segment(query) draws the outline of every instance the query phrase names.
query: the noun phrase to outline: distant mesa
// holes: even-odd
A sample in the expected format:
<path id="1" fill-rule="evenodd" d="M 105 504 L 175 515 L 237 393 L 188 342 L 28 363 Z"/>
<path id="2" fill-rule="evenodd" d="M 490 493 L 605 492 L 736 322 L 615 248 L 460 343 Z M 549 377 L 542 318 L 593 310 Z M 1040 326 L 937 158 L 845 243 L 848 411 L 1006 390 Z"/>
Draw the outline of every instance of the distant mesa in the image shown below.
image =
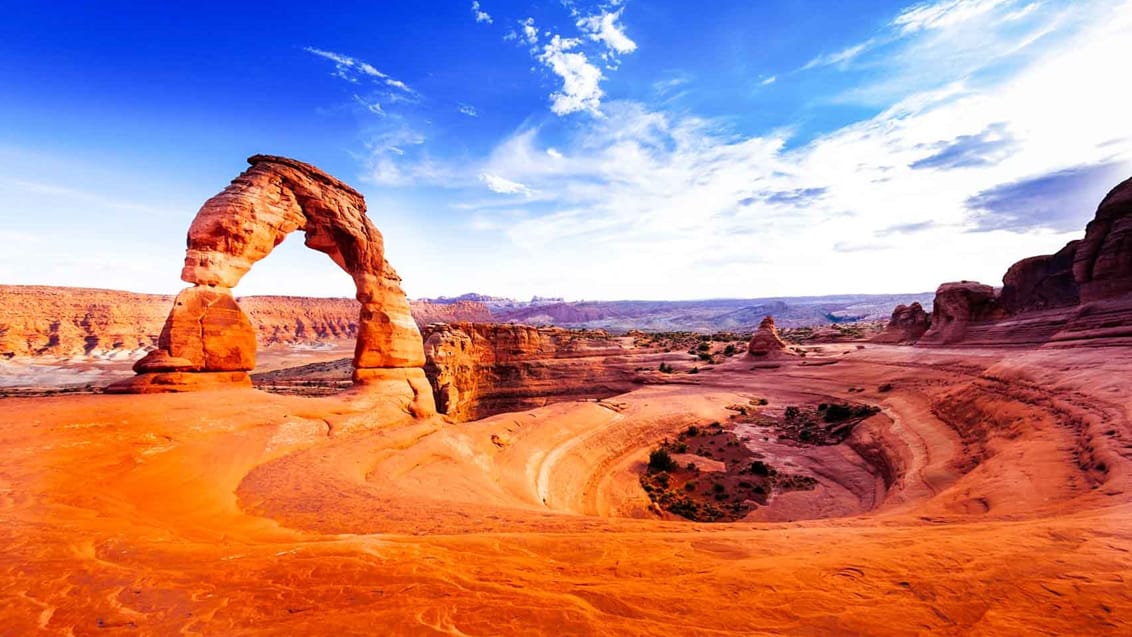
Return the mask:
<path id="1" fill-rule="evenodd" d="M 424 356 L 421 338 L 395 271 L 384 258 L 383 237 L 367 218 L 365 200 L 358 192 L 312 165 L 281 157 L 258 155 L 249 158 L 250 168 L 203 205 L 188 230 L 188 247 L 181 279 L 194 285 L 177 295 L 155 349 L 134 366 L 138 376 L 111 386 L 110 391 L 129 393 L 180 391 L 227 386 L 251 386 L 247 372 L 255 366 L 256 334 L 248 318 L 232 296 L 232 290 L 255 263 L 266 257 L 291 231 L 303 230 L 306 246 L 326 254 L 354 279 L 357 300 L 361 303 L 354 360 L 356 385 L 372 385 L 397 395 L 418 415 L 432 412 L 432 393 L 423 372 Z"/>
<path id="2" fill-rule="evenodd" d="M 772 358 L 785 353 L 786 345 L 779 335 L 774 320 L 772 316 L 766 316 L 761 322 L 748 343 L 748 355 L 760 359 Z"/>

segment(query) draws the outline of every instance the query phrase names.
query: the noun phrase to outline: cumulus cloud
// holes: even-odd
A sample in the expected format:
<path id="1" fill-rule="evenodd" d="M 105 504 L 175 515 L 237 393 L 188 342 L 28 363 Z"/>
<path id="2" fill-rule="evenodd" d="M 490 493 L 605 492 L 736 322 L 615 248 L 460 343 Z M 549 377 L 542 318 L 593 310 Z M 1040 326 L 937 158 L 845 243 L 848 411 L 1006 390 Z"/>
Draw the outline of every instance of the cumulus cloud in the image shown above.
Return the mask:
<path id="1" fill-rule="evenodd" d="M 491 24 L 493 21 L 491 16 L 486 11 L 482 10 L 481 6 L 478 0 L 472 0 L 471 9 L 477 23 L 484 23 Z"/>
<path id="2" fill-rule="evenodd" d="M 575 38 L 565 38 L 555 35 L 537 58 L 562 80 L 562 85 L 560 89 L 551 94 L 551 109 L 555 114 L 564 115 L 580 111 L 588 111 L 597 115 L 603 93 L 600 83 L 603 78 L 602 72 L 588 60 L 583 52 L 576 50 L 580 41 Z"/>
<path id="3" fill-rule="evenodd" d="M 576 26 L 588 35 L 591 40 L 604 43 L 610 50 L 620 54 L 626 54 L 635 51 L 637 47 L 636 43 L 627 36 L 619 22 L 623 10 L 611 11 L 582 18 L 576 22 Z"/>
<path id="4" fill-rule="evenodd" d="M 606 69 L 612 71 L 618 68 L 621 55 L 632 53 L 638 46 L 627 34 L 621 20 L 624 9 L 618 0 L 601 6 L 595 14 L 583 15 L 573 3 L 563 2 L 564 6 L 575 20 L 576 37 L 547 30 L 541 34 L 533 18 L 529 17 L 519 22 L 520 32 L 510 31 L 503 39 L 517 41 L 529 47 L 530 53 L 543 68 L 556 76 L 562 85 L 550 94 L 551 112 L 561 116 L 581 112 L 601 116 L 600 105 L 605 93 L 600 85 L 606 77 L 596 63 L 603 63 Z"/>

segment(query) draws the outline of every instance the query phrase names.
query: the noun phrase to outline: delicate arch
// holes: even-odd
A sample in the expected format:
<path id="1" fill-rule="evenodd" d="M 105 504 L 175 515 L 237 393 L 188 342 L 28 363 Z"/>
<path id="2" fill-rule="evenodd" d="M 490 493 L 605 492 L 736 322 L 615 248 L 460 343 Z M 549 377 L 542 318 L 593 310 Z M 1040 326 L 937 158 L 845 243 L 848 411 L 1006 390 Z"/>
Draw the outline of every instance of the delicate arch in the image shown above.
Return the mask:
<path id="1" fill-rule="evenodd" d="M 126 390 L 193 388 L 202 378 L 170 378 L 168 374 L 219 373 L 224 378 L 210 377 L 218 382 L 249 384 L 246 373 L 255 366 L 255 331 L 230 292 L 255 263 L 267 256 L 288 234 L 302 229 L 306 246 L 326 254 L 353 278 L 361 307 L 354 361 L 356 383 L 415 377 L 425 362 L 421 338 L 395 270 L 385 261 L 382 235 L 367 217 L 363 195 L 314 166 L 283 157 L 256 155 L 247 160 L 252 166 L 201 207 L 189 229 L 182 279 L 194 286 L 179 293 L 159 339 L 158 347 L 134 366 L 140 376 L 152 375 L 144 382 L 136 380 Z"/>

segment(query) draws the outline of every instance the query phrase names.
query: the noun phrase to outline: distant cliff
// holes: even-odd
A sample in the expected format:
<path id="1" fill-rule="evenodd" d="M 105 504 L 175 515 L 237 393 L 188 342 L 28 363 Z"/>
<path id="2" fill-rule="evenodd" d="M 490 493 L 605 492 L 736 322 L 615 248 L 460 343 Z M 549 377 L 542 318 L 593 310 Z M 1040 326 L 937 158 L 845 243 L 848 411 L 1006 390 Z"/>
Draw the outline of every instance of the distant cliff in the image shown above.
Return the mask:
<path id="1" fill-rule="evenodd" d="M 43 286 L 22 286 L 0 285 L 0 357 L 23 356 L 132 355 L 155 345 L 173 301 L 173 295 L 142 294 L 112 290 Z M 352 340 L 356 337 L 359 305 L 354 299 L 275 296 L 250 296 L 237 299 L 256 329 L 261 347 L 278 343 L 314 343 Z M 444 305 L 422 302 L 410 302 L 414 318 L 421 326 L 436 322 L 491 321 L 490 312 L 482 304 L 465 301 Z"/>

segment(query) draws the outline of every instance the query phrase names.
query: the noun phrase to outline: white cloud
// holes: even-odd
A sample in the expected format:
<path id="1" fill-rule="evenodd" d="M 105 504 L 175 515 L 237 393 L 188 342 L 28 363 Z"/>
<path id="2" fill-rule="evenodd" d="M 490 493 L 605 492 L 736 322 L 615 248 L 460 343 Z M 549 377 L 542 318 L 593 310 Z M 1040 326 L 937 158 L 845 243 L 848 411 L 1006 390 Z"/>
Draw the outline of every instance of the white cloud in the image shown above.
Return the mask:
<path id="1" fill-rule="evenodd" d="M 527 201 L 528 213 L 492 230 L 509 240 L 512 257 L 530 264 L 520 275 L 496 272 L 498 290 L 592 298 L 658 298 L 929 290 L 943 281 L 965 278 L 995 283 L 1009 265 L 1021 257 L 1052 252 L 1080 234 L 1100 198 L 1075 203 L 1078 231 L 1064 232 L 1040 227 L 1039 222 L 1009 231 L 972 232 L 981 222 L 967 202 L 978 193 L 1079 166 L 1132 160 L 1122 88 L 1107 75 L 1081 70 L 1109 68 L 1113 60 L 1132 59 L 1132 3 L 1093 13 L 1089 24 L 1027 59 L 1027 64 L 994 84 L 955 83 L 910 95 L 876 116 L 825 135 L 792 149 L 780 135 L 739 138 L 723 123 L 657 111 L 640 103 L 617 101 L 603 103 L 604 118 L 590 120 L 567 141 L 544 142 L 539 128 L 523 128 L 499 145 L 481 169 L 538 193 Z M 987 131 L 1009 131 L 1010 150 L 986 154 L 973 163 L 921 161 L 960 140 L 1003 141 Z M 964 37 L 961 29 L 924 27 L 934 37 Z M 922 60 L 929 69 L 948 60 Z"/>
<path id="2" fill-rule="evenodd" d="M 343 54 L 311 47 L 304 47 L 307 52 L 335 63 L 335 71 L 333 75 L 349 82 L 357 84 L 362 79 L 369 79 L 380 84 L 397 89 L 405 94 L 415 96 L 416 92 L 403 82 L 388 75 L 365 61 Z"/>
<path id="3" fill-rule="evenodd" d="M 892 24 L 905 34 L 914 33 L 921 30 L 953 26 L 983 15 L 1011 0 L 939 0 L 915 5 L 903 11 L 893 20 Z"/>
<path id="4" fill-rule="evenodd" d="M 767 86 L 772 84 L 776 82 L 778 76 L 772 75 L 767 77 L 760 81 L 760 86 Z"/>
<path id="5" fill-rule="evenodd" d="M 457 107 L 458 112 L 467 116 L 472 117 L 478 117 L 479 113 L 475 107 L 464 103 L 459 103 Z"/>
<path id="6" fill-rule="evenodd" d="M 522 30 L 522 36 L 525 42 L 533 47 L 538 44 L 538 30 L 534 23 L 533 18 L 529 17 L 519 23 Z"/>
<path id="7" fill-rule="evenodd" d="M 602 42 L 611 50 L 619 54 L 626 54 L 635 51 L 637 47 L 636 43 L 626 35 L 623 28 L 618 22 L 621 16 L 622 10 L 607 12 L 579 19 L 575 25 L 589 36 L 591 40 Z"/>
<path id="8" fill-rule="evenodd" d="M 871 47 L 877 43 L 877 39 L 870 39 L 863 42 L 832 53 L 818 56 L 810 60 L 803 68 L 805 70 L 826 66 L 843 66 L 855 59 Z"/>
<path id="9" fill-rule="evenodd" d="M 551 41 L 545 45 L 538 59 L 562 80 L 562 87 L 551 95 L 551 109 L 555 114 L 562 115 L 582 111 L 598 114 L 603 92 L 599 85 L 603 77 L 601 70 L 589 62 L 585 54 L 576 50 L 580 40 L 572 38 L 563 39 L 558 35 L 554 35 Z"/>
<path id="10" fill-rule="evenodd" d="M 473 0 L 471 7 L 474 16 L 477 23 L 486 23 L 491 24 L 493 21 L 491 16 L 487 12 L 482 10 L 478 0 Z"/>
<path id="11" fill-rule="evenodd" d="M 521 21 L 522 35 L 509 31 L 504 40 L 519 40 L 528 45 L 532 56 L 547 69 L 561 80 L 561 86 L 550 95 L 551 111 L 560 116 L 578 112 L 587 112 L 600 117 L 600 105 L 604 94 L 601 83 L 606 77 L 593 60 L 600 60 L 608 70 L 617 70 L 620 56 L 637 50 L 637 43 L 629 38 L 620 22 L 623 11 L 620 0 L 615 0 L 600 7 L 597 13 L 583 17 L 571 2 L 562 3 L 574 18 L 579 37 L 568 37 L 546 30 L 541 35 L 550 40 L 541 45 L 540 33 L 531 17 Z"/>
<path id="12" fill-rule="evenodd" d="M 481 173 L 479 177 L 482 182 L 492 191 L 501 194 L 520 194 L 529 196 L 533 193 L 531 189 L 522 184 L 491 173 Z"/>

